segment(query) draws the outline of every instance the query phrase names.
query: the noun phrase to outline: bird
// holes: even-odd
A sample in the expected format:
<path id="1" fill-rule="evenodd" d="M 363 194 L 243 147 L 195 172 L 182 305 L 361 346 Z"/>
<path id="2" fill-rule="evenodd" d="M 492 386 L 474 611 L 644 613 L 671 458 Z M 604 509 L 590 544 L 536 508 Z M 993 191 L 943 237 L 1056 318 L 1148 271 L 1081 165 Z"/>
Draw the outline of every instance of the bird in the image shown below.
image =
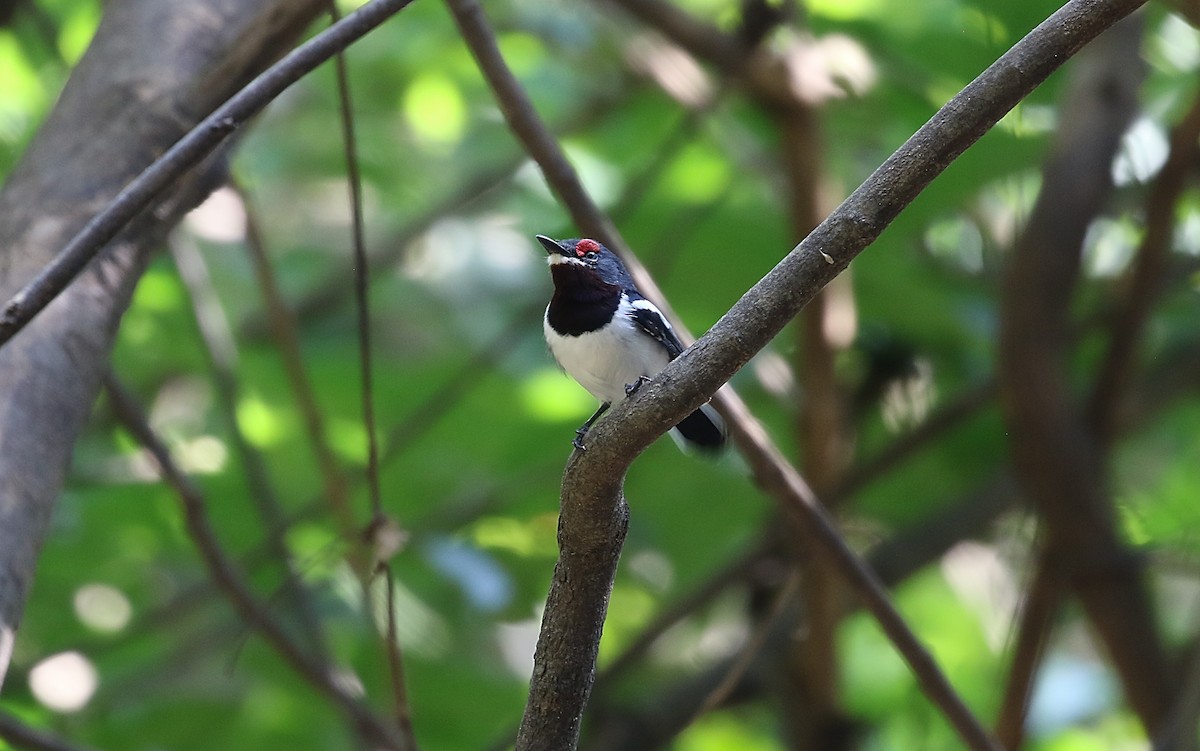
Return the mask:
<path id="1" fill-rule="evenodd" d="M 590 428 L 612 405 L 625 399 L 682 353 L 684 347 L 661 311 L 638 290 L 629 272 L 616 254 L 596 240 L 585 238 L 558 240 L 542 235 L 535 236 L 545 250 L 555 290 L 544 314 L 543 329 L 550 352 L 561 368 L 601 403 L 597 411 L 575 432 L 574 448 L 585 451 L 582 440 Z M 687 452 L 694 451 L 708 455 L 720 454 L 728 436 L 724 422 L 713 407 L 706 403 L 687 416 L 671 430 L 672 438 Z"/>

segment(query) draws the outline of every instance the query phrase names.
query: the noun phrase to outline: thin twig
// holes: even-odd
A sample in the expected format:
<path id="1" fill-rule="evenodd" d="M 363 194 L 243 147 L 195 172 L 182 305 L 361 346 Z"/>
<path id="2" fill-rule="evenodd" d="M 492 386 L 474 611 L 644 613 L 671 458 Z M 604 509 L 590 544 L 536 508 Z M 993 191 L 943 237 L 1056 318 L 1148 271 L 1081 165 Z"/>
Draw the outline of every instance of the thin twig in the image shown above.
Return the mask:
<path id="1" fill-rule="evenodd" d="M 374 399 L 369 290 L 370 277 L 366 246 L 362 202 L 362 179 L 359 161 L 347 67 L 344 54 L 340 51 L 334 57 L 339 103 L 339 117 L 346 165 L 350 204 L 353 254 L 355 270 L 354 281 L 354 295 L 356 304 L 362 408 L 368 453 L 366 476 L 372 513 L 376 518 L 383 514 L 382 499 L 379 478 L 379 458 Z M 339 14 L 335 3 L 331 1 L 328 6 L 336 27 Z"/>
<path id="2" fill-rule="evenodd" d="M 227 137 L 291 85 L 344 48 L 408 5 L 413 0 L 371 0 L 344 19 L 297 48 L 254 79 L 191 130 L 133 180 L 100 212 L 93 217 L 36 276 L 6 303 L 0 316 L 0 347 L 11 339 L 73 280 L 117 233 L 166 189 L 200 161 Z"/>
<path id="3" fill-rule="evenodd" d="M 407 748 L 392 727 L 383 722 L 346 690 L 337 679 L 333 666 L 320 662 L 294 641 L 250 587 L 241 571 L 223 549 L 209 518 L 205 499 L 198 487 L 178 466 L 166 445 L 151 428 L 143 410 L 111 371 L 104 378 L 110 406 L 116 418 L 151 455 L 158 465 L 163 478 L 175 491 L 183 507 L 183 521 L 214 581 L 247 625 L 254 629 L 302 678 L 333 702 L 359 732 L 385 748 L 402 751 Z"/>
<path id="4" fill-rule="evenodd" d="M 402 653 L 397 634 L 395 587 L 394 573 L 389 565 L 382 564 L 383 580 L 386 587 L 386 626 L 387 644 L 386 655 L 388 660 L 393 692 L 393 709 L 397 723 L 404 734 L 408 748 L 415 751 L 417 747 L 413 730 L 411 710 L 406 687 Z"/>
<path id="5" fill-rule="evenodd" d="M 339 100 L 339 110 L 352 220 L 353 255 L 355 264 L 354 293 L 356 305 L 362 409 L 367 448 L 366 478 L 371 508 L 371 517 L 366 532 L 374 538 L 387 526 L 382 500 L 379 465 L 379 448 L 373 382 L 373 366 L 369 294 L 370 270 L 366 247 L 362 195 L 362 179 L 354 123 L 353 107 L 345 54 L 340 51 L 334 58 Z M 385 630 L 381 637 L 388 666 L 395 718 L 408 750 L 413 751 L 417 749 L 407 692 L 403 655 L 397 632 L 394 608 L 394 584 L 387 546 L 377 539 L 368 539 L 375 568 L 369 575 L 383 573 L 388 611 Z M 330 0 L 329 9 L 334 26 L 338 23 L 340 13 L 335 2 Z"/>

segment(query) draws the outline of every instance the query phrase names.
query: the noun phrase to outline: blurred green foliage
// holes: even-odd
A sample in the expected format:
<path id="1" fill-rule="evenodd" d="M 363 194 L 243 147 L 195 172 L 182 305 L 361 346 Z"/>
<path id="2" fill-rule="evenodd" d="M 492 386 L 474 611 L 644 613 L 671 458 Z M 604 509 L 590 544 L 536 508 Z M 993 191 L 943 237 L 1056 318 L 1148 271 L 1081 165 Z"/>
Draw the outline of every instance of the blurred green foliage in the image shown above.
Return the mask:
<path id="1" fill-rule="evenodd" d="M 532 234 L 576 235 L 534 168 L 522 157 L 442 4 L 419 2 L 351 49 L 349 57 L 371 250 L 398 258 L 375 273 L 371 293 L 379 422 L 390 450 L 381 475 L 386 506 L 410 537 L 393 561 L 415 728 L 425 749 L 482 749 L 513 731 L 522 709 L 538 617 L 554 561 L 558 483 L 573 431 L 595 405 L 554 367 L 541 340 L 540 312 L 550 289 Z M 100 400 L 44 550 L 1 707 L 37 725 L 105 749 L 344 748 L 350 742 L 342 720 L 236 620 L 199 565 L 172 496 Z M 771 121 L 739 93 L 724 92 L 711 112 L 695 118 L 625 62 L 624 50 L 643 30 L 633 21 L 598 5 L 511 1 L 486 4 L 506 55 L 544 117 L 556 127 L 592 194 L 610 211 L 691 329 L 702 331 L 793 246 Z M 1056 75 L 938 179 L 852 267 L 860 331 L 923 362 L 926 400 L 900 406 L 899 428 L 872 401 L 856 423 L 856 457 L 873 457 L 931 408 L 985 381 L 993 371 L 999 269 L 1033 199 L 1061 84 Z M 360 476 L 365 457 L 351 292 L 347 194 L 332 69 L 327 65 L 275 102 L 243 139 L 233 164 L 266 236 L 279 284 L 293 303 L 326 284 L 338 294 L 303 316 L 303 352 L 336 456 L 354 476 L 356 510 L 368 518 Z M 813 0 L 804 6 L 806 27 L 819 39 L 838 34 L 869 63 L 874 83 L 822 107 L 824 181 L 838 194 L 849 192 L 948 98 L 1056 7 L 1054 2 L 927 0 L 903 11 L 881 0 Z M 312 588 L 333 649 L 381 707 L 387 678 L 360 591 L 342 556 L 348 548 L 320 503 L 320 478 L 278 352 L 263 331 L 264 309 L 241 240 L 237 202 L 196 216 L 180 230 L 197 239 L 239 341 L 237 425 L 266 460 L 277 492 L 297 520 L 286 537 L 297 565 Z M 601 651 L 602 667 L 632 643 L 655 615 L 755 543 L 773 510 L 736 460 L 700 464 L 662 440 L 634 465 L 625 487 L 633 518 Z M 263 536 L 214 386 L 185 287 L 165 254 L 146 273 L 120 331 L 114 367 L 145 401 L 157 426 L 202 486 L 222 538 L 263 594 L 279 593 L 281 566 L 263 554 Z M 1197 597 L 1200 400 L 1194 391 L 1165 412 L 1150 416 L 1119 446 L 1112 481 L 1130 539 L 1155 558 L 1164 622 L 1177 642 L 1194 635 Z M 976 546 L 992 552 L 990 574 L 972 585 L 947 573 L 956 559 L 928 568 L 896 590 L 897 603 L 985 723 L 997 712 L 1015 591 L 1022 589 L 1031 526 L 1018 514 Z M 851 499 L 843 515 L 863 547 L 922 521 L 1005 466 L 1005 433 L 995 406 L 985 408 Z M 99 20 L 98 1 L 24 3 L 0 40 L 0 175 L 11 171 Z M 839 643 L 845 708 L 866 726 L 865 749 L 952 749 L 959 743 L 867 615 L 847 619 Z M 737 650 L 748 627 L 744 603 L 732 593 L 675 628 L 607 697 L 652 704 L 661 687 Z M 1200 34 L 1175 15 L 1151 8 L 1145 47 L 1150 66 L 1141 124 L 1124 149 L 1149 159 L 1196 86 Z M 1031 740 L 1038 751 L 1135 748 L 1142 731 L 1119 699 L 1107 694 L 1085 711 L 1041 726 Z M 774 715 L 753 705 L 708 715 L 679 736 L 676 751 L 782 750 Z M 79 711 L 57 712 L 38 702 L 29 679 L 43 658 L 75 649 L 98 670 L 98 689 Z M 1101 311 L 1141 229 L 1137 209 L 1093 233 L 1093 263 L 1080 319 Z M 1196 278 L 1174 280 L 1144 343 L 1148 363 L 1196 341 Z M 794 393 L 767 388 L 754 365 L 733 381 L 785 450 L 794 453 Z M 1104 665 L 1072 612 L 1057 629 L 1051 652 L 1071 664 Z M 1200 202 L 1194 193 L 1182 206 L 1175 251 L 1181 258 L 1200 254 Z M 733 0 L 693 0 L 680 5 L 729 30 L 739 17 Z M 867 347 L 855 347 L 838 364 L 850 391 L 874 365 Z M 1138 206 L 1153 168 L 1120 184 L 1117 205 Z M 430 418 L 430 400 L 457 377 L 463 386 Z M 769 354 L 791 361 L 794 336 L 784 334 Z M 437 214 L 411 239 L 403 230 L 433 210 Z M 119 596 L 80 597 L 96 583 Z M 993 592 L 993 602 L 969 597 L 972 588 Z"/>

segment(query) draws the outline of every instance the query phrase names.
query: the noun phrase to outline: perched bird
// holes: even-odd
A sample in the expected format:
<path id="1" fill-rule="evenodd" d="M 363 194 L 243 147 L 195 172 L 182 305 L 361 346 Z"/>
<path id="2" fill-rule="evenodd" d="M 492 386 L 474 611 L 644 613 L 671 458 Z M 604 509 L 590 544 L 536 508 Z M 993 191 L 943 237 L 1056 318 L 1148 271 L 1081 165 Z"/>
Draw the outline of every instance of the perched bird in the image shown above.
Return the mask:
<path id="1" fill-rule="evenodd" d="M 599 409 L 577 430 L 573 445 L 583 450 L 582 439 L 593 423 L 613 405 L 634 392 L 644 380 L 649 380 L 684 350 L 682 344 L 659 309 L 638 291 L 627 269 L 613 252 L 593 239 L 556 240 L 539 234 L 536 238 L 546 250 L 555 291 L 544 315 L 544 332 L 550 350 L 559 365 L 601 403 Z M 721 450 L 727 437 L 724 423 L 711 405 L 705 404 L 682 420 L 670 433 L 681 446 L 712 454 Z"/>

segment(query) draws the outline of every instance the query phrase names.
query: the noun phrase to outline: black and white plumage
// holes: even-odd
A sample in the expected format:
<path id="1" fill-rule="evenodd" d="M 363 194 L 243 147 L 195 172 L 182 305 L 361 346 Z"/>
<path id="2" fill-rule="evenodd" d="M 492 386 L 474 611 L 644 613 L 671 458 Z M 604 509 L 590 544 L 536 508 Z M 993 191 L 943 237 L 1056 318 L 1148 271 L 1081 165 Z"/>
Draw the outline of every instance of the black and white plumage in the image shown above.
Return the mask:
<path id="1" fill-rule="evenodd" d="M 621 401 L 644 381 L 653 377 L 684 350 L 682 344 L 661 312 L 638 291 L 631 276 L 614 253 L 593 239 L 556 240 L 538 234 L 537 239 L 547 251 L 555 291 L 544 316 L 544 332 L 549 348 L 559 365 L 602 404 L 595 414 L 578 430 L 574 445 L 582 449 L 581 439 L 588 429 L 611 405 Z M 726 439 L 725 425 L 712 406 L 705 404 L 682 420 L 671 433 L 679 445 L 711 454 L 720 451 Z"/>

